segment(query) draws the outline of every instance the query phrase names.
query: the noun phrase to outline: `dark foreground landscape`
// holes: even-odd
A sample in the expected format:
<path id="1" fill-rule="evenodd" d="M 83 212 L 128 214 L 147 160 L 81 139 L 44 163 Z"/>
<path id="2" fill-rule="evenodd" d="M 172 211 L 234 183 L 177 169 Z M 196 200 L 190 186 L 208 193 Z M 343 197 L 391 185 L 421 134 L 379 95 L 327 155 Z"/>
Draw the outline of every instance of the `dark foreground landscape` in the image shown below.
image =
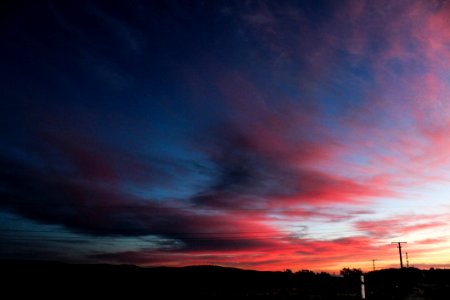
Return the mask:
<path id="1" fill-rule="evenodd" d="M 237 298 L 256 299 L 361 299 L 359 274 L 357 270 L 347 270 L 343 276 L 332 276 L 326 273 L 316 273 L 309 271 L 289 272 L 264 272 L 212 266 L 195 266 L 179 268 L 160 267 L 156 268 L 144 268 L 127 265 L 82 265 L 48 262 L 0 261 L 3 292 L 13 293 L 11 298 L 18 298 L 22 296 L 64 298 L 76 296 L 86 298 L 93 296 L 110 297 L 123 297 L 127 299 L 161 299 L 174 296 L 178 299 L 198 298 L 219 299 L 233 299 Z M 431 269 L 423 270 L 412 268 L 388 269 L 365 273 L 366 291 L 366 299 L 450 299 L 450 270 Z"/>

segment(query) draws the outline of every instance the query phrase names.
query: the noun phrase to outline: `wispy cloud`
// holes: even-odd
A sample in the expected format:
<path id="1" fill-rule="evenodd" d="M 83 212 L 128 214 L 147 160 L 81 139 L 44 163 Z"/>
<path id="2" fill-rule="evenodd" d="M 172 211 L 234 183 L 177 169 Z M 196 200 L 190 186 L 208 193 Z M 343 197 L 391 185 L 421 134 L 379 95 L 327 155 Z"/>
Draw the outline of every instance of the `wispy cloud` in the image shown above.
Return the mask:
<path id="1" fill-rule="evenodd" d="M 213 263 L 273 270 L 288 265 L 329 270 L 375 257 L 391 264 L 395 256 L 388 239 L 410 237 L 420 245 L 415 251 L 424 257 L 432 246 L 445 240 L 441 232 L 448 227 L 448 218 L 440 212 L 443 195 L 431 190 L 425 210 L 417 212 L 407 196 L 424 193 L 433 185 L 446 185 L 450 178 L 450 140 L 446 131 L 450 124 L 448 61 L 450 57 L 449 3 L 442 1 L 379 1 L 371 3 L 361 1 L 281 3 L 267 1 L 231 3 L 224 5 L 197 3 L 191 7 L 181 3 L 105 6 L 95 0 L 72 6 L 53 2 L 38 10 L 53 17 L 41 24 L 30 10 L 25 18 L 17 17 L 17 28 L 4 31 L 9 42 L 6 52 L 14 62 L 30 61 L 28 69 L 5 62 L 11 75 L 4 78 L 16 85 L 2 87 L 9 102 L 20 101 L 4 114 L 9 129 L 0 156 L 0 209 L 40 223 L 59 225 L 62 230 L 78 233 L 92 242 L 95 238 L 136 239 L 149 236 L 162 242 L 147 247 L 79 252 L 85 259 L 153 265 L 172 265 Z M 35 54 L 13 52 L 32 41 L 38 46 Z M 49 243 L 48 252 L 39 250 L 43 258 L 53 254 L 54 247 Z"/>

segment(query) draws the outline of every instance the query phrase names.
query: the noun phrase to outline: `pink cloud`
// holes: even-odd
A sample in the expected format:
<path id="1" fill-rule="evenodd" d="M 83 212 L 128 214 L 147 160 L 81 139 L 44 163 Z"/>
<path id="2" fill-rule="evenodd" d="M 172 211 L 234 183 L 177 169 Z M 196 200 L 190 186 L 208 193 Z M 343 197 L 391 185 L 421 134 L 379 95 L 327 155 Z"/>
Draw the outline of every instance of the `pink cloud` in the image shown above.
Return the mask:
<path id="1" fill-rule="evenodd" d="M 392 254 L 387 246 L 373 246 L 371 239 L 364 237 L 354 237 L 327 241 L 305 240 L 300 239 L 288 244 L 275 240 L 272 245 L 268 244 L 262 244 L 258 247 L 240 250 L 208 251 L 197 251 L 179 252 L 175 250 L 170 252 L 146 251 L 115 253 L 95 256 L 108 262 L 137 263 L 147 265 L 157 265 L 179 266 L 205 264 L 205 263 L 263 270 L 281 270 L 287 266 L 296 269 L 307 269 L 337 271 L 344 266 L 352 265 L 356 262 L 365 262 L 367 258 L 376 255 L 380 258 L 390 258 Z M 380 250 L 386 254 L 380 256 Z"/>
<path id="2" fill-rule="evenodd" d="M 394 255 L 378 244 L 380 240 L 447 226 L 447 220 L 440 215 L 423 215 L 387 217 L 381 211 L 375 220 L 360 220 L 378 212 L 371 208 L 372 201 L 394 196 L 401 201 L 404 192 L 427 183 L 448 183 L 447 169 L 450 165 L 450 116 L 449 96 L 450 38 L 449 4 L 445 3 L 439 9 L 431 7 L 427 1 L 369 3 L 361 1 L 350 1 L 338 8 L 328 20 L 309 23 L 307 14 L 291 7 L 276 6 L 273 12 L 264 2 L 254 11 L 245 11 L 240 17 L 241 25 L 264 50 L 251 52 L 252 64 L 261 66 L 265 76 L 236 65 L 231 67 L 210 56 L 199 60 L 202 67 L 183 67 L 182 76 L 192 87 L 195 107 L 200 107 L 211 98 L 224 109 L 216 114 L 222 118 L 189 145 L 203 160 L 195 163 L 208 165 L 201 170 L 190 162 L 147 160 L 80 134 L 55 130 L 58 139 L 50 134 L 39 136 L 45 149 L 33 149 L 46 167 L 41 168 L 25 163 L 1 158 L 1 179 L 9 185 L 0 204 L 13 212 L 47 224 L 56 224 L 94 236 L 131 236 L 152 235 L 177 240 L 182 248 L 154 249 L 95 254 L 91 257 L 103 260 L 150 265 L 182 265 L 211 263 L 263 269 L 281 269 L 293 265 L 299 268 L 328 269 L 377 257 L 391 259 Z M 354 224 L 349 237 L 326 240 L 298 237 L 275 224 L 273 215 L 290 225 L 302 225 L 313 219 L 329 223 Z M 177 190 L 179 181 L 200 175 L 208 178 L 182 199 L 163 196 L 161 201 L 126 192 L 127 184 L 143 186 L 147 189 Z M 432 238 L 417 242 L 422 245 L 431 245 L 441 240 Z M 341 205 L 352 205 L 356 209 L 343 211 Z M 264 51 L 269 51 L 273 60 L 264 59 Z M 30 199 L 39 200 L 39 205 L 30 205 Z"/>
<path id="3" fill-rule="evenodd" d="M 415 244 L 420 245 L 435 245 L 443 243 L 448 242 L 448 238 L 446 237 L 441 237 L 437 238 L 429 238 L 421 240 L 418 240 L 414 242 Z"/>
<path id="4" fill-rule="evenodd" d="M 212 149 L 205 151 L 221 166 L 236 161 L 255 178 L 255 183 L 272 187 L 271 172 L 284 179 L 285 195 L 277 189 L 267 188 L 255 197 L 254 191 L 240 186 L 235 182 L 229 185 L 222 183 L 195 198 L 197 205 L 229 213 L 234 212 L 261 221 L 258 226 L 237 222 L 232 225 L 241 230 L 254 229 L 269 221 L 267 215 L 281 208 L 299 205 L 362 204 L 369 204 L 371 199 L 393 196 L 401 197 L 402 189 L 444 179 L 440 173 L 441 167 L 449 164 L 450 141 L 446 137 L 450 112 L 445 100 L 450 94 L 444 76 L 449 55 L 446 44 L 450 33 L 445 6 L 436 12 L 426 2 L 416 1 L 411 5 L 393 4 L 386 10 L 384 5 L 353 4 L 337 12 L 332 21 L 323 23 L 319 29 L 302 28 L 289 45 L 282 42 L 286 24 L 279 22 L 265 6 L 251 15 L 243 16 L 263 44 L 285 61 L 294 60 L 300 55 L 305 70 L 296 74 L 302 96 L 308 98 L 307 105 L 295 105 L 296 99 L 278 92 L 272 93 L 253 80 L 251 74 L 241 70 L 222 69 L 214 75 L 215 83 L 230 111 L 233 126 L 238 129 L 240 141 L 231 143 L 230 148 L 246 155 L 237 157 Z M 300 254 L 310 266 L 323 267 L 333 261 L 367 260 L 368 255 L 383 256 L 377 246 L 369 246 L 369 250 L 362 250 L 375 242 L 366 238 L 354 238 L 330 241 L 303 241 L 301 245 L 270 243 L 280 248 L 280 252 L 273 252 L 272 246 L 255 244 L 230 258 L 222 253 L 190 253 L 190 262 L 202 262 L 207 257 L 220 263 L 229 264 L 243 256 L 241 265 L 255 265 L 263 269 L 298 260 Z M 365 87 L 362 100 L 348 106 L 347 115 L 338 118 L 338 123 L 348 132 L 343 141 L 336 138 L 330 128 L 322 124 L 323 113 L 315 102 L 319 90 L 334 92 L 336 87 L 329 83 L 340 67 L 335 65 L 336 50 L 346 50 L 358 61 L 368 61 L 373 75 L 373 82 L 345 73 L 352 80 Z M 365 232 L 378 239 L 402 235 L 445 226 L 445 222 L 422 216 L 419 223 L 416 217 L 382 218 L 378 221 L 359 221 L 355 223 L 357 233 Z M 279 213 L 288 218 L 308 218 L 321 217 L 343 221 L 339 214 L 326 216 L 318 211 L 294 209 Z M 366 164 L 350 164 L 341 157 L 358 155 L 367 159 Z M 319 44 L 309 44 L 302 42 L 317 33 Z M 233 141 L 235 132 L 230 131 L 219 138 Z M 266 255 L 252 259 L 250 254 L 261 250 Z M 277 234 L 275 229 L 268 226 L 264 231 Z M 343 22 L 347 24 L 343 33 L 338 32 L 342 27 Z M 259 206 L 267 211 L 250 210 Z M 326 262 L 318 262 L 325 257 L 331 257 Z M 368 18 L 375 18 L 375 22 L 368 22 Z M 273 102 L 273 95 L 280 98 Z"/>
<path id="5" fill-rule="evenodd" d="M 328 20 L 311 24 L 300 11 L 288 14 L 285 7 L 273 12 L 264 3 L 249 14 L 242 14 L 243 25 L 265 49 L 277 58 L 269 62 L 259 53 L 253 53 L 254 63 L 263 66 L 266 78 L 261 79 L 249 70 L 228 66 L 207 57 L 213 72 L 203 72 L 212 77 L 203 79 L 220 95 L 224 108 L 223 123 L 211 130 L 214 142 L 195 145 L 218 170 L 211 185 L 178 206 L 164 205 L 158 208 L 151 205 L 141 208 L 149 215 L 159 214 L 161 222 L 157 224 L 142 222 L 151 229 L 167 228 L 185 233 L 178 237 L 187 244 L 182 251 L 119 254 L 117 260 L 135 259 L 143 263 L 171 265 L 211 263 L 268 269 L 288 265 L 305 266 L 309 268 L 335 268 L 340 264 L 377 258 L 396 259 L 392 245 L 378 246 L 380 240 L 433 229 L 444 228 L 447 224 L 442 216 L 426 215 L 383 217 L 383 213 L 375 220 L 354 221 L 355 230 L 352 237 L 331 240 L 295 239 L 270 223 L 270 214 L 277 213 L 289 220 L 305 221 L 316 217 L 330 221 L 345 222 L 340 214 L 325 214 L 319 210 L 295 209 L 301 205 L 316 207 L 348 204 L 370 206 L 371 200 L 395 196 L 400 199 L 403 191 L 431 182 L 444 182 L 448 179 L 442 167 L 450 165 L 450 141 L 447 136 L 450 119 L 448 77 L 450 28 L 447 3 L 437 9 L 425 1 L 391 3 L 387 1 L 374 4 L 348 2 Z M 340 115 L 334 115 L 336 128 L 324 122 L 327 111 L 319 101 L 325 97 L 334 97 L 343 102 Z M 295 93 L 287 93 L 275 84 L 280 78 L 296 83 Z M 364 65 L 370 75 L 366 78 L 345 64 L 352 62 L 356 69 Z M 300 71 L 284 74 L 283 65 L 295 63 Z M 197 91 L 208 91 L 199 78 L 191 80 Z M 99 168 L 98 174 L 92 170 L 85 170 L 94 176 L 107 176 L 112 170 Z M 349 82 L 355 93 L 343 91 L 341 86 Z M 352 59 L 340 58 L 342 51 Z M 286 18 L 281 22 L 277 14 Z M 202 214 L 203 210 L 214 215 Z"/>
<path id="6" fill-rule="evenodd" d="M 405 235 L 409 233 L 413 233 L 428 229 L 437 228 L 445 228 L 447 225 L 445 215 L 408 215 L 404 216 L 398 216 L 375 221 L 359 221 L 355 223 L 355 227 L 362 232 L 366 232 L 375 238 L 379 239 L 388 238 L 392 238 Z"/>

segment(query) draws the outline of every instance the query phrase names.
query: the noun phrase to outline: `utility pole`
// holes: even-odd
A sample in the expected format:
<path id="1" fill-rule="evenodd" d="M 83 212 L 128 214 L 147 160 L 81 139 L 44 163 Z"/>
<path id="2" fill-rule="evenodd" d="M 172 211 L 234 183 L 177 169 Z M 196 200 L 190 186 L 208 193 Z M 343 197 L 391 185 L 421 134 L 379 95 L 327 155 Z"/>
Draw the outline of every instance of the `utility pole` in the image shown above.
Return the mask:
<path id="1" fill-rule="evenodd" d="M 406 244 L 408 242 L 393 242 L 390 244 L 398 244 L 399 253 L 400 261 L 400 268 L 403 268 L 403 263 L 402 256 L 401 245 L 402 243 Z"/>
<path id="2" fill-rule="evenodd" d="M 407 268 L 409 268 L 409 263 L 408 252 L 406 252 L 406 256 Z"/>
<path id="3" fill-rule="evenodd" d="M 377 261 L 377 259 L 372 259 L 373 265 L 373 271 L 375 271 L 375 261 Z"/>

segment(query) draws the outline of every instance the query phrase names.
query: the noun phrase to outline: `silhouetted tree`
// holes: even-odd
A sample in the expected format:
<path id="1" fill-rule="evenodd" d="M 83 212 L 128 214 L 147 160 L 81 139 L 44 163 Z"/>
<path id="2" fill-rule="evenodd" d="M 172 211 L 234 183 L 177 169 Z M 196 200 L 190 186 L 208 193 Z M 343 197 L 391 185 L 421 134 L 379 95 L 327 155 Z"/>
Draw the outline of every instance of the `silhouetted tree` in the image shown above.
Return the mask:
<path id="1" fill-rule="evenodd" d="M 363 274 L 362 270 L 358 268 L 359 269 L 353 268 L 343 268 L 340 272 L 341 275 L 345 278 L 358 278 Z"/>

